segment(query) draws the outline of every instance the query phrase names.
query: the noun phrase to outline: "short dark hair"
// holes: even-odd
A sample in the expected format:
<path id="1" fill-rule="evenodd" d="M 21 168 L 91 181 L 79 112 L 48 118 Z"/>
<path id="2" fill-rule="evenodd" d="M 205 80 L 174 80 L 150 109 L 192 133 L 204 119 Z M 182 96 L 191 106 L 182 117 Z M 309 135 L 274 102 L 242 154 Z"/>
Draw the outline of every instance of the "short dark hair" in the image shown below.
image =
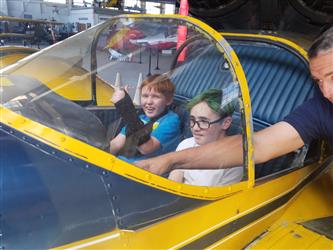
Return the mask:
<path id="1" fill-rule="evenodd" d="M 317 56 L 320 52 L 325 51 L 327 51 L 333 49 L 333 26 L 327 30 L 316 39 L 312 44 L 308 51 L 308 55 L 309 59 L 311 59 Z"/>

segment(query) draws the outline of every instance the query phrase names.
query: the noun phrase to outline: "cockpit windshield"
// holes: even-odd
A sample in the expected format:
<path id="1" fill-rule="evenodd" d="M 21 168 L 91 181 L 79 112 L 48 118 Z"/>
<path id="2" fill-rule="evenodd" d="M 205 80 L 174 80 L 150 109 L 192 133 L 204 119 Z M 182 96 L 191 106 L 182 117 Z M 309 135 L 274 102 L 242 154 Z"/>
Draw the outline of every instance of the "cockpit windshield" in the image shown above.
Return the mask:
<path id="1" fill-rule="evenodd" d="M 114 18 L 80 33 L 1 70 L 1 105 L 32 120 L 103 150 L 110 152 L 110 142 L 121 132 L 127 139 L 124 147 L 130 148 L 136 160 L 176 150 L 177 146 L 182 140 L 192 138 L 194 145 L 200 146 L 200 142 L 207 143 L 203 133 L 194 131 L 198 125 L 216 127 L 226 121 L 226 125 L 221 127 L 224 136 L 243 133 L 244 124 L 243 119 L 243 102 L 236 73 L 231 63 L 230 50 L 194 23 L 179 18 L 163 17 L 131 17 L 123 16 Z M 160 144 L 159 149 L 151 152 L 136 151 L 141 141 L 128 133 L 126 120 L 110 99 L 117 89 L 126 89 L 133 102 L 136 112 L 144 124 L 151 124 L 149 131 Z M 146 89 L 141 84 L 156 75 L 172 82 L 174 90 L 170 100 L 166 97 L 165 109 L 157 104 L 147 104 L 143 94 Z M 191 99 L 206 92 L 218 94 L 216 109 L 208 109 L 209 114 L 192 114 L 187 104 Z M 170 111 L 177 116 L 178 122 L 167 124 L 163 130 L 161 117 Z M 150 95 L 152 90 L 164 94 L 158 87 L 147 88 Z M 115 155 L 121 157 L 119 150 Z M 136 134 L 146 133 L 143 130 Z M 211 122 L 220 118 L 219 122 Z M 178 131 L 174 134 L 170 133 L 174 130 Z"/>

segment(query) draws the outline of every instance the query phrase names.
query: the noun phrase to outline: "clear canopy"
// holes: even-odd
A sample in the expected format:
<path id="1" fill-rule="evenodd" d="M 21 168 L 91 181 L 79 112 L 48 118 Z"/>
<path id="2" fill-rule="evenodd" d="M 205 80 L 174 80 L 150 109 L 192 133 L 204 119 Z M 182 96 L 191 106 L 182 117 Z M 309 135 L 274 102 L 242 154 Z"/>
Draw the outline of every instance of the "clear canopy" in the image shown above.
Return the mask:
<path id="1" fill-rule="evenodd" d="M 166 74 L 175 85 L 175 92 L 173 104 L 169 108 L 177 112 L 177 107 L 183 106 L 193 97 L 209 89 L 220 89 L 223 93 L 220 110 L 233 108 L 231 114 L 233 120 L 227 134 L 242 133 L 242 99 L 236 74 L 231 64 L 228 51 L 206 31 L 195 24 L 181 19 L 165 17 L 117 17 L 89 29 L 32 55 L 1 70 L 1 105 L 35 121 L 103 150 L 109 150 L 109 142 L 119 131 L 122 125 L 116 122 L 120 116 L 110 100 L 115 88 L 128 86 L 128 91 L 138 110 L 140 110 L 140 83 L 147 77 L 154 74 Z M 191 136 L 188 121 L 180 115 L 180 119 L 182 123 L 179 141 L 184 138 Z"/>

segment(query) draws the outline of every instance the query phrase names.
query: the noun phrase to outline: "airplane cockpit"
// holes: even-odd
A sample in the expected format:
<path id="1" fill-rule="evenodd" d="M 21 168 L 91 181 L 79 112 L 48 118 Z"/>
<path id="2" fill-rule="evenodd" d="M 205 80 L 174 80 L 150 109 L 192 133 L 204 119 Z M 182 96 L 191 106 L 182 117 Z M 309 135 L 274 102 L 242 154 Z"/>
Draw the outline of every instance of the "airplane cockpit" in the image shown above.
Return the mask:
<path id="1" fill-rule="evenodd" d="M 299 105 L 316 93 L 308 68 L 305 50 L 290 40 L 276 36 L 263 34 L 220 33 L 198 20 L 185 16 L 123 15 L 109 20 L 22 59 L 1 69 L 1 118 L 0 129 L 1 163 L 0 210 L 2 216 L 0 222 L 3 234 L 2 241 L 7 249 L 81 248 L 85 247 L 102 248 L 145 248 L 147 238 L 152 239 L 162 231 L 174 236 L 150 241 L 150 248 L 192 248 L 203 249 L 213 244 L 222 234 L 226 237 L 252 223 L 261 218 L 272 219 L 281 208 L 313 177 L 312 173 L 325 166 L 319 164 L 326 158 L 327 150 L 322 142 L 316 142 L 266 164 L 255 165 L 252 133 L 280 121 Z M 226 136 L 240 135 L 243 140 L 243 156 L 242 175 L 239 181 L 225 185 L 208 186 L 179 183 L 168 179 L 168 175 L 158 176 L 144 170 L 110 153 L 110 140 L 116 136 L 125 125 L 111 98 L 116 89 L 127 88 L 136 111 L 140 113 L 140 86 L 143 80 L 154 74 L 166 75 L 175 85 L 173 101 L 169 107 L 180 119 L 179 141 L 191 137 L 189 110 L 186 105 L 194 97 L 210 89 L 221 90 L 222 96 L 218 106 L 222 110 L 228 110 L 232 120 Z M 189 223 L 200 214 L 206 214 L 201 223 Z M 243 240 L 249 242 L 253 237 L 249 233 Z M 203 231 L 209 232 L 204 237 L 198 236 Z M 175 221 L 177 226 L 168 231 Z M 128 147 L 138 147 L 129 143 Z"/>
<path id="2" fill-rule="evenodd" d="M 11 82 L 11 86 L 7 86 L 3 96 L 3 102 L 5 107 L 30 119 L 97 148 L 107 152 L 110 140 L 120 131 L 122 124 L 116 109 L 110 99 L 115 88 L 120 88 L 127 86 L 136 108 L 140 113 L 140 83 L 148 76 L 154 74 L 167 74 L 175 85 L 175 93 L 174 100 L 170 108 L 180 116 L 181 123 L 179 141 L 190 136 L 189 121 L 189 114 L 185 107 L 187 102 L 195 96 L 211 88 L 221 89 L 224 94 L 222 99 L 221 110 L 233 106 L 235 117 L 231 130 L 233 134 L 242 132 L 243 123 L 241 118 L 244 108 L 241 95 L 238 77 L 231 62 L 233 60 L 229 51 L 211 38 L 207 32 L 185 21 L 174 19 L 156 19 L 152 22 L 148 19 L 119 18 L 110 23 L 100 25 L 89 30 L 87 34 L 75 36 L 50 49 L 39 53 L 32 59 L 11 67 L 5 74 L 7 80 Z M 214 60 L 214 67 L 209 66 L 205 68 L 203 64 L 207 59 Z M 177 49 L 177 37 L 183 32 L 183 42 Z"/>

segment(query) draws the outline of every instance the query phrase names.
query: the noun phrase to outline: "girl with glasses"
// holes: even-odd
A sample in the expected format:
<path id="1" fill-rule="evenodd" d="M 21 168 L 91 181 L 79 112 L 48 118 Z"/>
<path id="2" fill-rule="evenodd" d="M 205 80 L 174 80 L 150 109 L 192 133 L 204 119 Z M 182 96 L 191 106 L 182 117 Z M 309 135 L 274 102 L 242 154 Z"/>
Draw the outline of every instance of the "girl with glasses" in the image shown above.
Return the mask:
<path id="1" fill-rule="evenodd" d="M 232 116 L 233 110 L 225 111 L 224 112 L 220 109 L 220 105 L 222 98 L 222 91 L 218 89 L 210 89 L 195 97 L 189 102 L 187 106 L 190 111 L 190 126 L 193 137 L 183 140 L 178 146 L 176 150 L 177 151 L 193 147 L 201 146 L 214 141 L 222 139 L 227 136 L 226 133 L 230 126 L 232 121 Z M 180 182 L 192 185 L 209 186 L 218 186 L 225 185 L 240 181 L 243 176 L 243 166 L 227 169 L 216 169 L 212 170 L 202 169 L 189 170 L 187 169 L 177 169 L 170 172 L 169 179 Z"/>

